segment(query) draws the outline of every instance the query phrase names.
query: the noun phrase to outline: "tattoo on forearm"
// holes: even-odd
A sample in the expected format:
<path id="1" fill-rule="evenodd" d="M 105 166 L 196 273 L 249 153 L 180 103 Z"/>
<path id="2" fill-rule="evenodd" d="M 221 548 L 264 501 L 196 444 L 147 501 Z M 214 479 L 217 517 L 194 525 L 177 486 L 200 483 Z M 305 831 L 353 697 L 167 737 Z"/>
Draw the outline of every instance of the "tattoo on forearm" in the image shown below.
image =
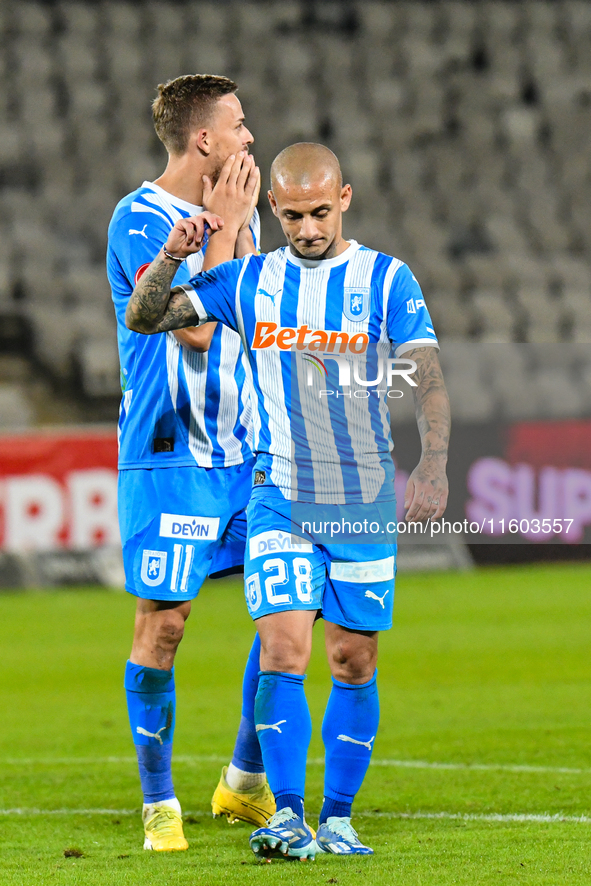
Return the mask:
<path id="1" fill-rule="evenodd" d="M 159 255 L 139 280 L 129 300 L 126 312 L 126 322 L 128 327 L 138 332 L 148 334 L 191 326 L 199 322 L 195 311 L 185 292 L 178 287 L 171 291 L 171 282 L 179 267 Z"/>
<path id="2" fill-rule="evenodd" d="M 417 369 L 413 377 L 417 384 L 414 390 L 417 421 L 423 449 L 423 459 L 446 459 L 451 425 L 449 402 L 437 354 L 434 348 L 426 347 L 414 349 L 404 356 L 417 362 Z"/>
<path id="3" fill-rule="evenodd" d="M 160 332 L 184 328 L 199 325 L 199 319 L 195 309 L 189 299 L 184 290 L 179 287 L 171 291 L 164 316 L 158 324 L 156 331 Z"/>

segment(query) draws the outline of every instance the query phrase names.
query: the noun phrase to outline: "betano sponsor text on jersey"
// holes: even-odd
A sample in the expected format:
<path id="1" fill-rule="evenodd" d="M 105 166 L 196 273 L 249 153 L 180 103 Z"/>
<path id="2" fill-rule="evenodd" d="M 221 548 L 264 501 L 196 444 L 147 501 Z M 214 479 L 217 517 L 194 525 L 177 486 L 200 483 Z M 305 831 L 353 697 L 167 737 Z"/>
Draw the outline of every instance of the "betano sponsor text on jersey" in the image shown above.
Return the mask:
<path id="1" fill-rule="evenodd" d="M 342 387 L 352 387 L 351 375 L 356 384 L 365 390 L 353 392 L 353 396 L 365 398 L 369 396 L 367 388 L 376 387 L 384 381 L 390 388 L 395 377 L 402 377 L 410 387 L 416 387 L 417 383 L 411 377 L 417 368 L 416 362 L 410 359 L 379 357 L 373 360 L 375 375 L 374 379 L 363 378 L 360 371 L 360 361 L 367 368 L 369 337 L 366 333 L 358 333 L 351 336 L 345 331 L 330 331 L 310 328 L 305 324 L 298 327 L 280 327 L 274 321 L 257 321 L 251 345 L 253 350 L 310 351 L 321 352 L 324 362 L 318 355 L 303 354 L 304 359 L 308 359 L 307 385 L 312 386 L 314 382 L 314 368 L 327 378 L 328 372 L 324 361 L 329 360 L 336 362 L 338 369 L 338 384 Z M 379 389 L 371 393 L 385 394 L 389 397 L 402 397 L 404 392 Z M 321 390 L 319 396 L 341 395 L 337 390 Z M 344 395 L 351 397 L 350 391 Z M 336 347 L 339 354 L 333 353 Z"/>

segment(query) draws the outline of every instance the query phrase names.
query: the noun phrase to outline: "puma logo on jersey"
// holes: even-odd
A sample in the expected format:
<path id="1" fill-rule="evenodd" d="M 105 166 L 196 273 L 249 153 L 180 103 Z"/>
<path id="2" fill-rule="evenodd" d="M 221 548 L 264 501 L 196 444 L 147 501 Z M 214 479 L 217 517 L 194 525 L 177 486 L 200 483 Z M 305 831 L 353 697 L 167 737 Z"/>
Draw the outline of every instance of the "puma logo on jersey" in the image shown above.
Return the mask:
<path id="1" fill-rule="evenodd" d="M 348 742 L 362 746 L 366 747 L 370 752 L 372 749 L 372 743 L 376 737 L 374 736 L 366 742 L 357 740 L 346 735 L 342 734 L 337 736 L 337 740 Z"/>
<path id="2" fill-rule="evenodd" d="M 383 610 L 385 608 L 384 604 L 384 600 L 389 592 L 389 588 L 382 597 L 380 597 L 370 590 L 366 590 L 365 595 L 366 598 L 370 598 L 375 600 L 379 602 Z"/>
<path id="3" fill-rule="evenodd" d="M 136 732 L 147 737 L 151 737 L 156 739 L 163 746 L 163 741 L 160 735 L 161 732 L 168 728 L 168 724 L 159 729 L 156 733 L 152 733 L 139 726 L 136 728 Z"/>
<path id="4" fill-rule="evenodd" d="M 129 235 L 140 235 L 146 238 L 147 239 L 149 239 L 147 234 L 145 232 L 146 226 L 147 228 L 147 223 L 146 223 L 141 231 L 140 230 L 130 229 L 129 231 Z"/>
<path id="5" fill-rule="evenodd" d="M 270 725 L 262 724 L 256 724 L 256 733 L 267 729 L 271 729 L 276 731 L 282 734 L 282 730 L 278 727 L 288 721 L 284 720 L 279 721 L 275 724 L 268 724 Z"/>
<path id="6" fill-rule="evenodd" d="M 275 297 L 282 291 L 280 290 L 272 294 L 261 288 L 258 288 L 256 294 L 265 296 L 271 299 L 273 306 L 275 306 Z"/>

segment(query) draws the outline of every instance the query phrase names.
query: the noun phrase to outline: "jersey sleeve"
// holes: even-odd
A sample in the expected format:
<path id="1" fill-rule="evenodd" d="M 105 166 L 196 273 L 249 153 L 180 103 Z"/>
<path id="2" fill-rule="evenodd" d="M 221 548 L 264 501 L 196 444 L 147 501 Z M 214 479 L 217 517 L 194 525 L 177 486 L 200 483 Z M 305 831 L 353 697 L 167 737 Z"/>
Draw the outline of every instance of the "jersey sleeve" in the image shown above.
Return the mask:
<path id="1" fill-rule="evenodd" d="M 416 347 L 428 346 L 439 347 L 437 339 L 422 291 L 416 279 L 407 265 L 402 263 L 394 275 L 387 302 L 387 325 L 389 336 L 393 346 L 395 358 Z"/>
<path id="2" fill-rule="evenodd" d="M 111 241 L 111 246 L 132 289 L 166 242 L 174 223 L 163 214 L 146 207 L 146 211 L 127 212 L 118 219 L 114 236 Z M 182 284 L 189 280 L 190 274 L 183 263 L 174 278 L 174 285 Z"/>
<path id="3" fill-rule="evenodd" d="M 200 324 L 210 321 L 219 321 L 236 331 L 237 327 L 236 304 L 236 289 L 244 266 L 250 256 L 241 259 L 237 259 L 221 264 L 209 271 L 198 274 L 191 278 L 183 287 L 196 311 Z"/>
<path id="4" fill-rule="evenodd" d="M 257 209 L 255 208 L 252 219 L 249 226 L 251 232 L 254 240 L 255 247 L 260 254 L 261 248 L 261 234 L 260 217 Z"/>

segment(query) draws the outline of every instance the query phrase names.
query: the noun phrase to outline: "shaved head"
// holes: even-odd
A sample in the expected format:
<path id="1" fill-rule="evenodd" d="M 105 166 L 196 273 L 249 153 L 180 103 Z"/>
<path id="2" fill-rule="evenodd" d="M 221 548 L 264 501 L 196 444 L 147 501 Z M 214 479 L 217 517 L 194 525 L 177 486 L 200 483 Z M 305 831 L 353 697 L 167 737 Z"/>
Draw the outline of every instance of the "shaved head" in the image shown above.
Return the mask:
<path id="1" fill-rule="evenodd" d="M 333 152 L 325 146 L 314 143 L 296 143 L 284 149 L 275 159 L 271 168 L 271 189 L 268 196 L 273 212 L 279 220 L 292 253 L 300 258 L 316 260 L 329 259 L 341 253 L 349 244 L 342 239 L 342 214 L 347 211 L 351 198 L 351 186 L 343 184 L 339 161 Z"/>
<path id="2" fill-rule="evenodd" d="M 273 162 L 271 169 L 271 187 L 275 191 L 278 186 L 285 191 L 289 191 L 293 187 L 306 190 L 324 183 L 342 188 L 342 175 L 338 158 L 330 149 L 321 144 L 304 142 L 291 145 L 279 153 Z"/>

